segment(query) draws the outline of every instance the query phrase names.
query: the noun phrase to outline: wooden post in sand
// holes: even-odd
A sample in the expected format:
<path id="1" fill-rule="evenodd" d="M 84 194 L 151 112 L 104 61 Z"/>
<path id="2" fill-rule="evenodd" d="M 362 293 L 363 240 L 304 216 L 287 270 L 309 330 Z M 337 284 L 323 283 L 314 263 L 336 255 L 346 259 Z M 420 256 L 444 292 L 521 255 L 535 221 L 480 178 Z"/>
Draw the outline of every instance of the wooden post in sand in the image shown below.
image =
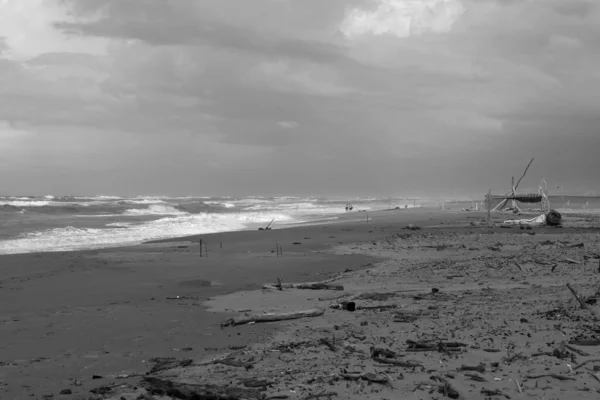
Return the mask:
<path id="1" fill-rule="evenodd" d="M 203 257 L 203 241 L 201 238 L 199 241 L 199 251 L 200 257 Z"/>
<path id="2" fill-rule="evenodd" d="M 488 192 L 487 196 L 486 194 L 487 210 L 487 215 L 488 225 L 491 225 L 491 188 Z"/>

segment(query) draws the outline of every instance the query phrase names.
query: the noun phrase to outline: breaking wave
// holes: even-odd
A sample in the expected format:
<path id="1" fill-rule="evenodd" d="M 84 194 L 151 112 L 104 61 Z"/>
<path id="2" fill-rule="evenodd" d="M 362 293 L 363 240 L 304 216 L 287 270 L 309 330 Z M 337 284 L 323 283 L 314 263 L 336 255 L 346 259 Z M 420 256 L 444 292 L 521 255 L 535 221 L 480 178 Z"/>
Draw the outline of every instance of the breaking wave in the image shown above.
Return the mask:
<path id="1" fill-rule="evenodd" d="M 183 215 L 188 213 L 179 210 L 172 206 L 164 205 L 151 205 L 147 208 L 143 209 L 129 209 L 124 211 L 124 215 L 134 216 L 155 215 Z"/>
<path id="2" fill-rule="evenodd" d="M 57 228 L 24 234 L 17 238 L 0 242 L 0 254 L 11 254 L 37 252 L 68 251 L 109 247 L 138 244 L 148 240 L 185 236 L 199 234 L 241 230 L 248 228 L 254 228 L 252 224 L 263 224 L 272 220 L 294 222 L 291 218 L 285 215 L 265 213 L 235 214 L 212 214 L 205 213 L 201 214 L 168 217 L 135 225 L 125 222 L 115 222 L 103 229 L 93 228 L 78 228 L 71 226 Z"/>
<path id="3" fill-rule="evenodd" d="M 32 200 L 13 200 L 11 201 L 0 201 L 0 206 L 9 205 L 7 206 L 22 207 L 41 207 L 50 205 L 51 203 L 50 201 Z"/>

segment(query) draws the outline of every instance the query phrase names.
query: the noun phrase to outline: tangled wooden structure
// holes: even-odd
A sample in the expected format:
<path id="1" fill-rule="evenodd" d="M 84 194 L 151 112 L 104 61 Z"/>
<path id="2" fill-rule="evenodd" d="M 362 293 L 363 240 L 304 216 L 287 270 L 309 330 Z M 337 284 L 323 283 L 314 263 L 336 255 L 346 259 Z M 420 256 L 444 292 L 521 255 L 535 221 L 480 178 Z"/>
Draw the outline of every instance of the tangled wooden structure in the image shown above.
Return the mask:
<path id="1" fill-rule="evenodd" d="M 531 204 L 540 203 L 540 208 L 542 212 L 546 212 L 550 210 L 550 203 L 548 198 L 545 179 L 543 177 L 540 183 L 538 193 L 518 193 L 517 188 L 527 173 L 535 158 L 532 158 L 528 164 L 523 174 L 517 182 L 516 184 L 513 176 L 512 179 L 511 190 L 503 195 L 492 195 L 490 190 L 486 196 L 486 201 L 488 212 L 488 218 L 489 220 L 491 211 L 501 211 L 505 209 L 509 201 L 511 201 L 511 207 L 506 208 L 516 213 L 520 211 L 517 203 L 522 203 Z M 491 203 L 495 200 L 502 200 L 501 202 L 491 209 Z"/>

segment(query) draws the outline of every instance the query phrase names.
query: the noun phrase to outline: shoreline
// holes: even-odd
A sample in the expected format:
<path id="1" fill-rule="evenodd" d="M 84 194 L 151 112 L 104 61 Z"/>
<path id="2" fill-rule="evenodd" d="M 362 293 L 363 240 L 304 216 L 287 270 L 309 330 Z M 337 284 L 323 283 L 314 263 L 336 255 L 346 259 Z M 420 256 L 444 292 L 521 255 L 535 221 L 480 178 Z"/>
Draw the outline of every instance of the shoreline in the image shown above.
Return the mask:
<path id="1" fill-rule="evenodd" d="M 261 341 L 277 329 L 276 325 L 242 327 L 238 335 L 221 335 L 219 325 L 227 315 L 206 310 L 203 302 L 213 297 L 256 288 L 279 277 L 288 282 L 313 281 L 348 269 L 357 270 L 376 262 L 378 258 L 371 256 L 330 254 L 326 250 L 335 245 L 382 239 L 397 232 L 410 223 L 438 223 L 441 217 L 433 213 L 409 213 L 402 210 L 394 213 L 383 211 L 372 213 L 370 223 L 347 221 L 331 224 L 293 227 L 268 231 L 238 231 L 169 239 L 134 246 L 93 250 L 0 255 L 0 352 L 4 366 L 0 366 L 0 381 L 5 382 L 3 399 L 23 399 L 68 388 L 84 393 L 100 383 L 91 375 L 106 376 L 145 372 L 148 358 L 155 357 L 206 356 L 227 348 Z M 209 243 L 209 258 L 200 258 L 196 247 L 191 243 L 200 237 Z M 283 247 L 284 258 L 277 258 L 274 252 L 277 240 Z M 453 220 L 459 214 L 447 214 L 442 220 Z M 74 381 L 80 381 L 82 386 L 73 387 Z M 180 350 L 189 347 L 194 350 L 188 352 Z M 181 300 L 168 300 L 183 295 Z"/>

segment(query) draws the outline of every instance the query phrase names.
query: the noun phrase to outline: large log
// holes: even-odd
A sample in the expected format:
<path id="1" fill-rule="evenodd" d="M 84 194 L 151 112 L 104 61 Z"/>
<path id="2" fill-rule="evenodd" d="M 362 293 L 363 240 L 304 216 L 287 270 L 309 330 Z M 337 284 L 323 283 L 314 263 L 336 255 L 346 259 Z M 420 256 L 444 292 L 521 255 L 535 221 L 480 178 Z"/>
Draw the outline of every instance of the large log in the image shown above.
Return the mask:
<path id="1" fill-rule="evenodd" d="M 287 288 L 303 289 L 316 290 L 344 290 L 343 285 L 331 284 L 330 283 L 341 278 L 343 276 L 340 276 L 322 281 L 316 282 L 294 283 L 290 283 L 284 284 L 280 282 L 276 283 L 268 283 L 263 285 L 262 289 L 272 289 L 281 290 Z"/>
<path id="2" fill-rule="evenodd" d="M 208 384 L 191 384 L 179 383 L 168 380 L 145 376 L 141 385 L 153 395 L 168 396 L 179 399 L 186 400 L 244 400 L 264 400 L 267 396 L 254 389 L 239 388 Z"/>
<path id="3" fill-rule="evenodd" d="M 273 322 L 287 320 L 298 319 L 308 317 L 316 317 L 324 314 L 324 310 L 316 308 L 314 309 L 282 313 L 268 313 L 244 315 L 232 318 L 225 321 L 221 324 L 222 327 L 229 326 L 233 326 L 251 323 L 252 322 L 256 323 L 263 322 Z"/>
<path id="4" fill-rule="evenodd" d="M 265 284 L 261 287 L 264 289 L 277 290 L 289 288 L 299 289 L 320 290 L 335 290 L 344 291 L 344 285 L 333 284 L 318 282 L 312 283 L 301 283 L 279 284 Z"/>

